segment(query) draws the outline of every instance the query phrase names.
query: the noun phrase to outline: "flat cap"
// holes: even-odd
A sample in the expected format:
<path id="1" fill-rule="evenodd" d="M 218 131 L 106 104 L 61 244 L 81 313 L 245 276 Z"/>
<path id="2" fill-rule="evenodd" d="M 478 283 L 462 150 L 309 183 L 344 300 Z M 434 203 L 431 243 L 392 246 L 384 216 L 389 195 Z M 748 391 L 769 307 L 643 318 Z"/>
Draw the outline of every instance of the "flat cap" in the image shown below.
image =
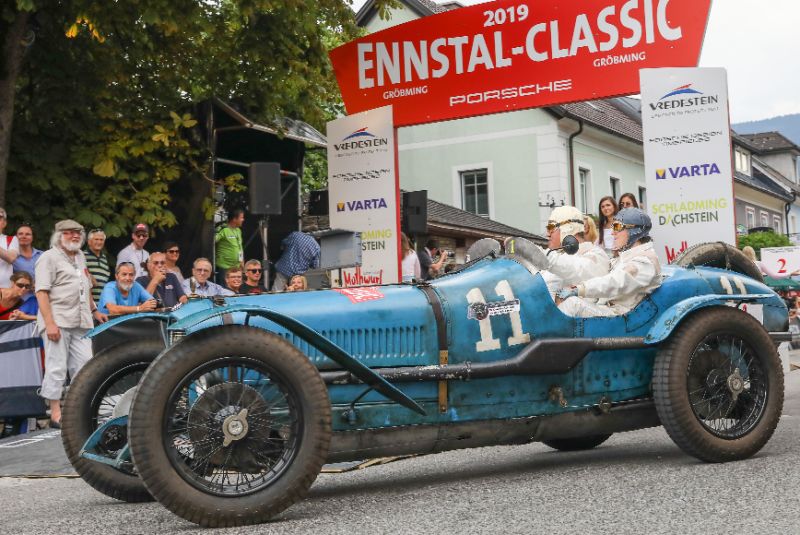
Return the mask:
<path id="1" fill-rule="evenodd" d="M 76 230 L 83 231 L 84 227 L 79 223 L 73 220 L 66 219 L 68 220 L 62 220 L 57 222 L 55 226 L 55 232 L 70 230 Z"/>

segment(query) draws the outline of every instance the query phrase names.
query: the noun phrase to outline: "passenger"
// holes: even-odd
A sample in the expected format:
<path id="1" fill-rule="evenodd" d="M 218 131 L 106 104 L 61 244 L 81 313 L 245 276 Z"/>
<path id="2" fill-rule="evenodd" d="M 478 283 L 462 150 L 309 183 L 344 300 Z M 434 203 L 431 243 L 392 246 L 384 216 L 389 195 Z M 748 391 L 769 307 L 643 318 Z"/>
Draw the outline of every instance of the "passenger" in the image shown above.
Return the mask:
<path id="1" fill-rule="evenodd" d="M 638 208 L 626 208 L 618 212 L 613 223 L 614 245 L 617 257 L 613 260 L 611 272 L 604 276 L 591 279 L 570 288 L 559 291 L 557 296 L 560 310 L 568 315 L 578 317 L 607 317 L 625 314 L 631 310 L 647 295 L 661 285 L 660 265 L 650 238 L 651 221 L 648 215 Z M 596 303 L 590 302 L 585 298 L 595 298 L 600 300 Z"/>
<path id="2" fill-rule="evenodd" d="M 547 229 L 549 241 L 548 246 L 551 251 L 546 254 L 547 264 L 541 273 L 553 297 L 558 290 L 565 287 L 572 286 L 589 279 L 606 275 L 610 268 L 610 260 L 602 247 L 586 239 L 585 232 L 585 217 L 577 208 L 570 206 L 562 206 L 554 209 L 551 214 L 547 225 Z M 576 254 L 571 255 L 560 249 L 566 236 L 574 236 L 579 243 L 579 248 Z"/>

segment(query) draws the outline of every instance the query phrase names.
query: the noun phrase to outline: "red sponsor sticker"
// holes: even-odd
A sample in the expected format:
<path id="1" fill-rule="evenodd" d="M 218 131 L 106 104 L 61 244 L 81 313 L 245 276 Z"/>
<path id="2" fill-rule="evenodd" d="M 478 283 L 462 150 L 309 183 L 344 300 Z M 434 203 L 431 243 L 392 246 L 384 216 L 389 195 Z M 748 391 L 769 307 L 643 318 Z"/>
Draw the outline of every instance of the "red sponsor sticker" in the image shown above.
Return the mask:
<path id="1" fill-rule="evenodd" d="M 381 299 L 385 297 L 378 287 L 359 287 L 355 288 L 346 288 L 334 289 L 334 291 L 346 296 L 353 304 L 358 303 Z"/>

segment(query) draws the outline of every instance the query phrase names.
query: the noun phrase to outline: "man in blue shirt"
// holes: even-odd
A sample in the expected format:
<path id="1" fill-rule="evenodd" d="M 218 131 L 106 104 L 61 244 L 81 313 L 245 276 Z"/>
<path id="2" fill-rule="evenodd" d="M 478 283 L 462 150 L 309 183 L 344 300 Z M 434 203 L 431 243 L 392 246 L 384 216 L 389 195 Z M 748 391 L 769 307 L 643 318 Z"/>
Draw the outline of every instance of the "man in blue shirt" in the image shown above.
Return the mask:
<path id="1" fill-rule="evenodd" d="M 311 236 L 302 232 L 294 231 L 289 234 L 282 242 L 283 253 L 275 265 L 276 274 L 272 289 L 274 291 L 283 291 L 286 287 L 289 280 L 293 275 L 301 275 L 310 269 L 319 267 L 320 247 L 316 240 Z"/>
<path id="2" fill-rule="evenodd" d="M 124 262 L 117 265 L 115 273 L 115 281 L 108 282 L 103 290 L 98 308 L 104 314 L 118 315 L 155 310 L 157 301 L 145 289 L 142 285 L 134 281 L 135 268 L 131 262 Z"/>
<path id="3" fill-rule="evenodd" d="M 183 290 L 186 295 L 194 297 L 201 296 L 201 297 L 222 296 L 231 296 L 236 294 L 231 291 L 209 280 L 212 270 L 211 262 L 206 258 L 198 258 L 193 262 L 192 277 L 185 279 L 182 285 Z"/>

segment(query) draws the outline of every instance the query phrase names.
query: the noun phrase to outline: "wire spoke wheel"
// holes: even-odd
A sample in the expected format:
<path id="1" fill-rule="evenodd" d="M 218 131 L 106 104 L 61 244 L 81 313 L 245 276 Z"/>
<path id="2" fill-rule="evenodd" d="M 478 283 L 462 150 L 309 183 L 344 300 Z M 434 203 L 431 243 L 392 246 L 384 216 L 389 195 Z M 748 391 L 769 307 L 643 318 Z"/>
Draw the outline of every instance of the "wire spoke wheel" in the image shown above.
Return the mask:
<path id="1" fill-rule="evenodd" d="M 144 374 L 133 401 L 129 419 L 129 436 L 132 455 L 145 486 L 162 505 L 183 518 L 206 527 L 237 526 L 265 522 L 303 498 L 320 471 L 327 457 L 331 438 L 331 409 L 327 388 L 317 369 L 299 349 L 278 335 L 258 328 L 236 325 L 227 325 L 194 333 L 160 355 Z"/>
<path id="2" fill-rule="evenodd" d="M 745 459 L 758 452 L 770 439 L 780 418 L 783 404 L 783 374 L 775 346 L 763 326 L 749 314 L 735 308 L 721 306 L 701 310 L 684 319 L 658 353 L 653 374 L 653 392 L 657 410 L 662 423 L 673 441 L 687 453 L 707 462 L 722 462 Z"/>
<path id="3" fill-rule="evenodd" d="M 745 435 L 754 428 L 763 414 L 767 403 L 768 381 L 763 364 L 749 344 L 737 335 L 708 335 L 697 347 L 690 357 L 687 369 L 687 384 L 689 392 L 689 401 L 697 419 L 707 430 L 716 436 L 727 439 L 734 439 Z"/>
<path id="4" fill-rule="evenodd" d="M 252 359 L 232 358 L 211 362 L 188 374 L 173 391 L 166 409 L 163 437 L 171 461 L 180 475 L 198 489 L 220 496 L 242 496 L 264 488 L 281 475 L 296 454 L 302 422 L 297 394 L 275 371 Z M 219 377 L 225 378 L 221 383 L 214 380 Z"/>
<path id="5" fill-rule="evenodd" d="M 147 368 L 163 348 L 161 340 L 140 340 L 111 347 L 95 355 L 78 373 L 66 396 L 62 424 L 62 441 L 67 455 L 74 468 L 87 483 L 105 495 L 128 502 L 139 502 L 152 500 L 132 463 L 124 464 L 118 468 L 82 458 L 80 452 L 90 435 L 114 416 L 126 415 L 137 386 Z M 127 429 L 123 427 L 112 427 L 105 432 L 97 447 L 100 452 L 114 458 L 127 443 Z"/>

